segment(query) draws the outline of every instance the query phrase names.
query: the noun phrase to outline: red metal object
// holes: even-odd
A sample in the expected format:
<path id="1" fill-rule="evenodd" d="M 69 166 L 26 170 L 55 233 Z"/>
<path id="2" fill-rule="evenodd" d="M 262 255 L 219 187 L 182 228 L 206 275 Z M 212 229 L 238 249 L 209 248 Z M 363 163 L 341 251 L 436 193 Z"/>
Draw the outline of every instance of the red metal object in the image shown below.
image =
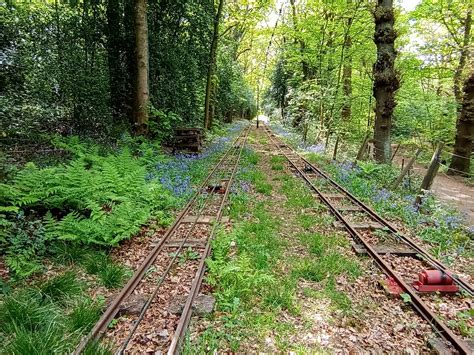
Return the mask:
<path id="1" fill-rule="evenodd" d="M 459 287 L 455 284 L 453 278 L 448 274 L 440 270 L 425 270 L 419 274 L 419 280 L 414 282 L 413 286 L 417 291 L 422 292 L 443 292 L 454 293 L 459 291 Z"/>

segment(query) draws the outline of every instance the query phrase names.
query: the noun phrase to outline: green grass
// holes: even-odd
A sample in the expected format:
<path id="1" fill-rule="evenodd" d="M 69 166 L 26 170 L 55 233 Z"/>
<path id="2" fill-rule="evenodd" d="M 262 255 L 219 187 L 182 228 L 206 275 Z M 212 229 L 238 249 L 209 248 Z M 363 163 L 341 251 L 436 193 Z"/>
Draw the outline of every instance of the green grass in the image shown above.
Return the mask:
<path id="1" fill-rule="evenodd" d="M 265 195 L 270 195 L 272 192 L 273 188 L 271 184 L 267 182 L 267 179 L 265 175 L 262 171 L 255 169 L 250 169 L 244 174 L 242 174 L 241 178 L 248 181 L 252 184 L 254 185 L 255 191 L 256 191 Z"/>
<path id="2" fill-rule="evenodd" d="M 62 328 L 52 323 L 34 332 L 34 333 L 22 328 L 20 328 L 16 331 L 14 339 L 6 346 L 5 353 L 12 354 L 35 354 L 46 355 L 51 354 L 53 348 L 55 353 L 68 353 L 71 349 L 71 339 L 67 338 Z"/>
<path id="3" fill-rule="evenodd" d="M 348 275 L 352 279 L 353 279 L 361 275 L 360 267 L 356 262 L 352 261 L 338 253 L 325 254 L 316 259 L 312 258 L 306 258 L 298 262 L 294 272 L 299 277 L 312 281 L 320 282 L 331 276 L 338 276 L 344 274 Z"/>
<path id="4" fill-rule="evenodd" d="M 67 324 L 69 328 L 72 332 L 78 331 L 90 331 L 92 327 L 99 318 L 101 314 L 102 306 L 95 302 L 90 299 L 86 298 L 79 301 L 74 307 L 69 315 L 68 314 Z"/>
<path id="5" fill-rule="evenodd" d="M 34 284 L 15 290 L 3 297 L 0 303 L 0 338 L 4 349 L 2 353 L 15 354 L 37 354 L 70 353 L 83 335 L 88 331 L 99 317 L 103 306 L 94 302 L 85 296 L 82 285 L 73 272 L 65 272 L 40 283 Z"/>
<path id="6" fill-rule="evenodd" d="M 68 271 L 64 273 L 49 279 L 45 283 L 40 284 L 39 289 L 42 295 L 50 300 L 54 302 L 58 302 L 62 301 L 66 298 L 74 296 L 76 294 L 80 293 L 82 286 L 78 280 L 74 272 Z"/>
<path id="7" fill-rule="evenodd" d="M 265 348 L 264 339 L 270 335 L 275 339 L 278 350 L 283 351 L 296 349 L 289 340 L 296 330 L 292 322 L 281 322 L 281 311 L 300 317 L 302 310 L 296 297 L 298 282 L 301 278 L 317 281 L 320 289 L 312 295 L 331 300 L 331 308 L 348 312 L 351 307 L 350 299 L 336 287 L 335 276 L 346 275 L 350 280 L 360 275 L 359 265 L 347 257 L 341 256 L 340 249 L 347 246 L 347 239 L 336 234 L 329 236 L 313 232 L 314 228 L 330 224 L 333 220 L 327 217 L 323 207 L 316 201 L 302 182 L 287 173 L 281 173 L 273 178 L 281 181 L 282 187 L 276 193 L 283 193 L 287 198 L 282 211 L 292 212 L 287 215 L 272 215 L 267 205 L 273 201 L 263 198 L 263 202 L 258 202 L 251 196 L 242 193 L 231 197 L 230 214 L 235 222 L 232 231 L 219 230 L 213 242 L 213 256 L 208 262 L 208 275 L 207 282 L 212 288 L 217 301 L 217 312 L 209 316 L 209 326 L 194 340 L 186 339 L 183 354 L 206 353 L 227 349 L 236 352 L 255 346 Z M 267 176 L 256 169 L 245 172 L 245 178 L 252 183 L 257 192 L 260 183 L 267 183 Z M 288 257 L 287 251 L 294 244 L 308 248 L 311 257 Z M 292 238 L 282 238 L 283 229 L 289 223 L 302 228 L 307 231 L 298 235 L 287 236 Z M 277 164 L 282 157 L 273 157 L 273 163 Z M 312 214 L 301 210 L 309 208 Z"/>
<path id="8" fill-rule="evenodd" d="M 271 169 L 275 171 L 282 171 L 284 168 L 284 163 L 286 160 L 286 158 L 279 156 L 272 156 L 272 157 L 270 160 L 271 165 Z"/>
<path id="9" fill-rule="evenodd" d="M 98 276 L 100 281 L 105 287 L 110 288 L 117 288 L 123 285 L 127 275 L 127 269 L 119 265 L 114 264 L 109 262 L 104 268 L 99 271 Z"/>
<path id="10" fill-rule="evenodd" d="M 36 289 L 30 288 L 9 295 L 4 297 L 0 305 L 0 330 L 3 334 L 8 335 L 14 334 L 17 330 L 21 329 L 26 331 L 35 332 L 48 327 L 50 324 L 54 323 L 58 316 L 57 313 L 58 308 L 52 302 L 45 302 L 40 292 Z"/>
<path id="11" fill-rule="evenodd" d="M 105 253 L 95 253 L 87 256 L 83 262 L 86 271 L 90 274 L 97 275 L 98 279 L 101 284 L 108 288 L 117 288 L 123 285 L 126 278 L 130 271 L 122 266 L 114 263 Z"/>
<path id="12" fill-rule="evenodd" d="M 51 246 L 53 256 L 56 263 L 63 265 L 72 265 L 83 261 L 86 256 L 93 251 L 86 246 L 79 243 L 62 241 L 58 241 Z"/>
<path id="13" fill-rule="evenodd" d="M 287 198 L 287 203 L 288 207 L 295 209 L 308 208 L 316 207 L 319 205 L 315 198 L 311 194 L 308 189 L 293 177 L 288 175 L 282 180 L 282 186 L 281 191 Z"/>
<path id="14" fill-rule="evenodd" d="M 298 223 L 302 228 L 306 229 L 310 229 L 314 226 L 322 226 L 329 227 L 336 219 L 331 215 L 323 213 L 324 209 L 323 205 L 319 205 L 319 207 L 317 207 L 312 211 L 319 214 L 314 214 L 302 213 L 298 214 L 296 218 Z"/>

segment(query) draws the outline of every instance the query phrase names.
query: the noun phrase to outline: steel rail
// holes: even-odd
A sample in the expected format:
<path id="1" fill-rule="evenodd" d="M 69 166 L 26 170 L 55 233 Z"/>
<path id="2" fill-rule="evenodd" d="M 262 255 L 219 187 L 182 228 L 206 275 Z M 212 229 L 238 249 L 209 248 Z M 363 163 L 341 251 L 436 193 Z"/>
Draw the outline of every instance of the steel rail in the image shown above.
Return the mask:
<path id="1" fill-rule="evenodd" d="M 466 342 L 460 339 L 431 311 L 414 289 L 403 280 L 401 276 L 392 269 L 358 231 L 352 227 L 352 226 L 340 212 L 324 195 L 312 182 L 305 172 L 300 169 L 281 148 L 273 138 L 270 130 L 266 127 L 265 131 L 280 152 L 298 172 L 310 187 L 316 192 L 319 197 L 331 211 L 343 224 L 351 236 L 361 241 L 368 253 L 385 273 L 394 279 L 399 285 L 410 297 L 414 307 L 423 318 L 427 321 L 447 340 L 462 354 L 471 354 L 472 351 Z M 285 143 L 285 146 L 301 159 L 307 163 L 307 161 L 292 149 Z"/>
<path id="2" fill-rule="evenodd" d="M 146 313 L 168 275 L 175 262 L 180 255 L 181 252 L 188 239 L 192 234 L 197 224 L 197 221 L 200 216 L 202 216 L 203 212 L 207 206 L 207 204 L 211 199 L 212 193 L 208 193 L 202 205 L 199 209 L 196 215 L 196 219 L 192 222 L 191 228 L 186 232 L 185 236 L 179 245 L 172 258 L 168 263 L 167 267 L 161 275 L 152 293 L 148 298 L 147 301 L 141 310 L 138 318 L 134 321 L 133 326 L 128 335 L 126 339 L 122 343 L 118 351 L 116 351 L 116 354 L 123 354 L 132 338 L 138 328 Z"/>
<path id="3" fill-rule="evenodd" d="M 357 205 L 374 220 L 383 225 L 399 239 L 406 243 L 425 259 L 425 260 L 430 262 L 435 268 L 449 274 L 458 285 L 467 292 L 470 296 L 474 296 L 474 289 L 472 285 L 458 277 L 458 276 L 447 268 L 443 263 L 432 256 L 425 249 L 418 245 L 410 238 L 399 231 L 388 221 L 380 216 L 372 209 L 361 201 L 346 189 L 335 181 L 323 171 L 304 157 L 295 152 L 298 157 L 313 169 L 317 173 L 331 183 L 331 185 L 344 194 L 351 200 L 351 202 Z M 295 151 L 285 143 L 285 146 L 292 151 Z M 271 134 L 274 134 L 270 131 Z"/>
<path id="4" fill-rule="evenodd" d="M 135 320 L 133 326 L 124 342 L 122 344 L 116 354 L 123 354 L 130 341 L 131 341 L 143 318 L 157 294 L 161 286 L 167 277 L 172 267 L 183 249 L 185 244 L 192 233 L 197 223 L 197 218 L 199 218 L 207 206 L 206 203 L 211 200 L 212 193 L 208 193 L 206 197 L 205 202 L 201 207 L 190 229 L 186 234 L 185 238 L 183 239 L 173 257 L 168 264 L 167 268 L 165 270 L 161 275 L 159 280 L 154 290 L 143 307 L 137 320 Z M 222 196 L 220 206 L 218 213 L 218 218 L 216 218 L 216 222 L 220 219 L 222 206 L 227 196 L 227 192 L 229 188 L 229 183 L 226 186 L 226 193 Z M 236 167 L 240 158 L 240 153 L 233 162 L 232 160 L 232 166 Z M 229 162 L 226 160 L 218 167 L 226 167 Z M 240 136 L 233 145 L 234 149 L 242 137 Z M 211 228 L 211 232 L 209 233 L 208 240 L 212 237 L 213 230 Z M 228 158 L 233 159 L 233 154 Z"/>
<path id="5" fill-rule="evenodd" d="M 92 341 L 100 339 L 106 331 L 110 323 L 118 313 L 120 306 L 136 288 L 145 275 L 150 266 L 151 266 L 169 238 L 177 229 L 180 226 L 183 219 L 189 212 L 201 194 L 201 192 L 211 179 L 214 174 L 234 149 L 234 143 L 238 141 L 242 135 L 246 134 L 248 127 L 244 128 L 235 141 L 219 160 L 196 191 L 170 227 L 169 227 L 160 241 L 150 252 L 134 274 L 105 311 L 90 332 L 81 341 L 73 352 L 74 355 L 78 355 L 82 353 L 87 345 Z"/>
<path id="6" fill-rule="evenodd" d="M 210 256 L 211 250 L 211 244 L 215 234 L 218 224 L 222 217 L 223 212 L 232 183 L 238 168 L 243 150 L 247 141 L 248 131 L 247 131 L 239 150 L 239 153 L 237 159 L 226 187 L 227 187 L 221 202 L 216 219 L 216 223 L 213 225 L 211 233 L 207 241 L 205 249 L 200 261 L 199 267 L 193 280 L 190 293 L 183 309 L 179 322 L 167 353 L 169 355 L 179 354 L 180 350 L 185 334 L 189 324 L 192 313 L 192 306 L 195 298 L 198 294 L 206 269 L 206 259 Z"/>

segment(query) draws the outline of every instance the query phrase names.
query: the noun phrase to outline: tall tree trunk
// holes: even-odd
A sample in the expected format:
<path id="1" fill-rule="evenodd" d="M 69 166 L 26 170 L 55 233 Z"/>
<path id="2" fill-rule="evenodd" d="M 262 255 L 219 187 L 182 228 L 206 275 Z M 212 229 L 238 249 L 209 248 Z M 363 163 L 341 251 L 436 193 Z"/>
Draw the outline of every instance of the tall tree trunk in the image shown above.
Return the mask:
<path id="1" fill-rule="evenodd" d="M 214 18 L 214 27 L 213 34 L 210 51 L 209 62 L 207 77 L 205 97 L 204 127 L 206 129 L 211 129 L 211 106 L 213 79 L 214 69 L 216 64 L 217 48 L 219 33 L 219 25 L 222 14 L 224 4 L 224 0 L 219 0 L 218 8 L 217 13 Z"/>
<path id="2" fill-rule="evenodd" d="M 398 74 L 394 66 L 396 55 L 394 44 L 397 35 L 394 29 L 394 25 L 395 19 L 393 7 L 393 0 L 377 0 L 378 3 L 373 12 L 375 23 L 374 41 L 377 47 L 377 58 L 373 68 L 374 85 L 373 86 L 373 95 L 376 101 L 375 110 L 374 138 L 375 154 L 376 161 L 380 163 L 386 163 L 390 162 L 391 155 L 390 138 L 393 112 L 396 105 L 395 94 L 400 85 Z"/>
<path id="3" fill-rule="evenodd" d="M 148 130 L 148 111 L 149 95 L 148 72 L 148 39 L 147 16 L 147 0 L 135 0 L 135 27 L 136 49 L 137 70 L 136 83 L 136 100 L 135 115 L 136 133 L 140 135 L 146 134 Z"/>
<path id="4" fill-rule="evenodd" d="M 457 106 L 458 119 L 461 112 L 462 100 L 463 100 L 462 95 L 461 88 L 462 76 L 469 53 L 470 35 L 472 23 L 472 10 L 468 9 L 464 23 L 464 34 L 462 47 L 460 51 L 460 56 L 458 65 L 455 71 L 454 77 L 453 79 L 454 83 L 453 88 Z"/>
<path id="5" fill-rule="evenodd" d="M 468 175 L 470 167 L 471 155 L 473 146 L 474 134 L 474 72 L 472 69 L 470 75 L 464 85 L 464 94 L 461 111 L 457 124 L 457 130 L 454 148 L 454 154 L 449 167 L 448 173 L 454 175 Z"/>
<path id="6" fill-rule="evenodd" d="M 124 72 L 125 76 L 124 83 L 124 93 L 125 99 L 124 103 L 127 116 L 129 120 L 130 127 L 135 127 L 135 113 L 136 95 L 137 91 L 136 88 L 137 64 L 135 50 L 136 46 L 135 27 L 135 5 L 133 1 L 126 1 L 123 5 L 123 23 L 124 31 L 123 35 L 124 41 L 123 45 L 125 58 L 125 65 Z"/>

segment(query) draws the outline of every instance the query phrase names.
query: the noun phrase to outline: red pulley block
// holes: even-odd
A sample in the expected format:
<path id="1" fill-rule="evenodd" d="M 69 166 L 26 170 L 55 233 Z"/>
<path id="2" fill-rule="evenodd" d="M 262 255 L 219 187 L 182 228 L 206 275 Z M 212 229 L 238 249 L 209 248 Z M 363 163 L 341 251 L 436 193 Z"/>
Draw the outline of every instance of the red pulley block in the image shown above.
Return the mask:
<path id="1" fill-rule="evenodd" d="M 419 280 L 414 282 L 413 286 L 417 291 L 422 292 L 447 292 L 452 293 L 460 291 L 458 287 L 454 282 L 453 278 L 448 274 L 440 270 L 423 270 L 419 275 Z"/>

